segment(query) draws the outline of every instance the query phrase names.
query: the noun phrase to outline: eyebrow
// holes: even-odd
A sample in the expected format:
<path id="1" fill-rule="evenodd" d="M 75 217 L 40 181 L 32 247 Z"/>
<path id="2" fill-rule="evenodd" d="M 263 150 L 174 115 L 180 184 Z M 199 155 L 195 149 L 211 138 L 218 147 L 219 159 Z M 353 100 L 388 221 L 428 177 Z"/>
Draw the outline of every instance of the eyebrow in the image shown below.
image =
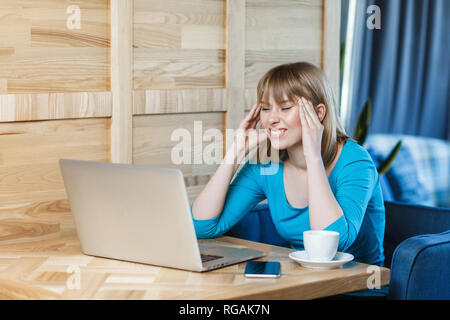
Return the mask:
<path id="1" fill-rule="evenodd" d="M 284 100 L 279 104 L 281 105 L 289 103 L 291 103 L 291 101 L 289 100 Z M 265 104 L 266 105 L 271 106 L 270 104 L 265 102 L 261 101 L 261 104 Z"/>

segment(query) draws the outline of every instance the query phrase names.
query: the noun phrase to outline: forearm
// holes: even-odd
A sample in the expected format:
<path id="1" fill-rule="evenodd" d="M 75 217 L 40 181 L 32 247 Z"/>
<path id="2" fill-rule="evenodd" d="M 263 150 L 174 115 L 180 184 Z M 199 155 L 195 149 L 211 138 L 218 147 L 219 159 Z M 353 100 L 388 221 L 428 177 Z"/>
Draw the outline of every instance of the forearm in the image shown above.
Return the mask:
<path id="1" fill-rule="evenodd" d="M 217 216 L 222 212 L 227 192 L 232 179 L 239 166 L 240 161 L 243 159 L 242 152 L 235 149 L 234 144 L 228 151 L 223 161 L 219 166 L 214 174 L 205 187 L 197 197 L 194 202 L 192 209 L 194 219 L 199 220 L 206 220 L 211 219 Z"/>
<path id="2" fill-rule="evenodd" d="M 322 230 L 338 219 L 344 214 L 332 191 L 321 159 L 307 162 L 308 187 L 309 203 L 309 217 L 311 230 Z"/>

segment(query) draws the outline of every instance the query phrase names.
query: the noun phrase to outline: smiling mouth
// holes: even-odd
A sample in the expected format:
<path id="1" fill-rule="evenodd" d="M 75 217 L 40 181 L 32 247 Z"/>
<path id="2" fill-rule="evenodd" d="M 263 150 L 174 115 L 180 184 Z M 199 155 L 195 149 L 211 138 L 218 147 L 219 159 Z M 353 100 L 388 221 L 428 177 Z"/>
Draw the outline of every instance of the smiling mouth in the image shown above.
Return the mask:
<path id="1" fill-rule="evenodd" d="M 269 133 L 270 137 L 279 139 L 279 138 L 283 137 L 286 133 L 287 129 L 269 129 Z"/>

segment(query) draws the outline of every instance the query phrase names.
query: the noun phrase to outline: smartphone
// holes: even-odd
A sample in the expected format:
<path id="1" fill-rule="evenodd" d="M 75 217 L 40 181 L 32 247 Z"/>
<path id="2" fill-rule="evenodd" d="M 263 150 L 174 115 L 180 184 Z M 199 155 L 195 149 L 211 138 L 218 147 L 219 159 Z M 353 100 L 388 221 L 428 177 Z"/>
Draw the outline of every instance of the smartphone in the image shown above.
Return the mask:
<path id="1" fill-rule="evenodd" d="M 262 261 L 248 261 L 246 265 L 245 272 L 245 277 L 266 278 L 276 278 L 281 276 L 281 267 L 280 262 Z"/>

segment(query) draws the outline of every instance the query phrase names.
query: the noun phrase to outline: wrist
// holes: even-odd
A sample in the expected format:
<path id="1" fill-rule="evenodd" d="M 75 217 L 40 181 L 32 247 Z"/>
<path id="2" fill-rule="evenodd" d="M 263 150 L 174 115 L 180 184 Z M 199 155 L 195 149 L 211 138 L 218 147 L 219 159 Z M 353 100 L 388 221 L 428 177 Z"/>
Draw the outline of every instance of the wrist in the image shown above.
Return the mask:
<path id="1" fill-rule="evenodd" d="M 318 167 L 323 166 L 323 162 L 321 157 L 320 155 L 318 156 L 313 155 L 311 156 L 305 156 L 305 159 L 308 167 Z"/>

